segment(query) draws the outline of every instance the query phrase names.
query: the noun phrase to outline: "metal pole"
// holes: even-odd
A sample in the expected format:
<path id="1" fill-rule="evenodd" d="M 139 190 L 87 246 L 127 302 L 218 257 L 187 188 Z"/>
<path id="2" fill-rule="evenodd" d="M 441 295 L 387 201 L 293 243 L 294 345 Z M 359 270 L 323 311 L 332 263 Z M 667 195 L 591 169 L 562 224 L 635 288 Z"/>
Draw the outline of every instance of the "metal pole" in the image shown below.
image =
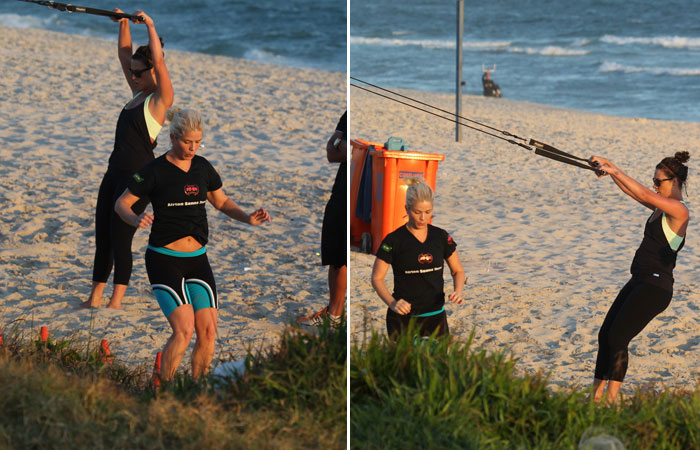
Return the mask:
<path id="1" fill-rule="evenodd" d="M 457 71 L 456 80 L 456 116 L 461 116 L 462 94 L 462 67 L 463 63 L 462 54 L 464 23 L 464 0 L 457 0 L 457 42 L 456 73 Z M 456 143 L 461 141 L 461 126 L 456 122 L 456 131 L 455 129 Z M 455 118 L 458 122 L 458 117 Z"/>

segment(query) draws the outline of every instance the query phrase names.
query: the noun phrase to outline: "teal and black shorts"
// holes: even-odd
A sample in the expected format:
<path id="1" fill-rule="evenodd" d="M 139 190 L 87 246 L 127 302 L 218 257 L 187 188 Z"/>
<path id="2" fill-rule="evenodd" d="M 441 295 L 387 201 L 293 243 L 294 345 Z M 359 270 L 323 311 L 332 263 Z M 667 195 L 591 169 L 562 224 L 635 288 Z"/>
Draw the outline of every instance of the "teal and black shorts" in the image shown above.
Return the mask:
<path id="1" fill-rule="evenodd" d="M 195 312 L 205 308 L 218 308 L 218 303 L 215 282 L 206 252 L 206 246 L 194 252 L 178 252 L 162 247 L 153 247 L 149 245 L 145 257 L 147 272 L 152 289 L 163 312 L 167 318 L 176 308 L 187 304 L 192 305 Z"/>

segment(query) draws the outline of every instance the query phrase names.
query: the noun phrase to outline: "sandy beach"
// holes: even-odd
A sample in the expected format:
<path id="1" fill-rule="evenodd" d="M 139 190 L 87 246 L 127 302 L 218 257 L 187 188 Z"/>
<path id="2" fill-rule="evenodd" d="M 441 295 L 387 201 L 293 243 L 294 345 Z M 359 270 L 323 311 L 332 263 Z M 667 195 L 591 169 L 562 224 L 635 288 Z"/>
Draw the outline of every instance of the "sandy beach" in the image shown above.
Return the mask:
<path id="1" fill-rule="evenodd" d="M 592 381 L 597 347 L 597 332 L 610 305 L 629 277 L 629 268 L 635 251 L 641 241 L 644 223 L 651 212 L 622 193 L 608 177 L 597 179 L 592 172 L 549 160 L 497 139 L 464 128 L 462 143 L 455 143 L 454 124 L 351 87 L 351 137 L 383 143 L 391 136 L 403 137 L 411 151 L 442 153 L 446 158 L 438 169 L 434 224 L 447 230 L 454 238 L 467 275 L 466 305 L 446 305 L 451 332 L 456 339 L 465 342 L 473 329 L 476 345 L 492 350 L 508 349 L 520 360 L 517 366 L 523 372 L 551 371 L 552 387 L 586 386 Z M 633 177 L 650 187 L 655 165 L 664 157 L 686 149 L 691 155 L 686 199 L 692 214 L 686 244 L 677 258 L 674 296 L 670 306 L 630 343 L 630 364 L 622 393 L 641 386 L 693 388 L 700 379 L 700 260 L 695 237 L 694 203 L 697 198 L 700 124 L 607 116 L 503 99 L 464 96 L 463 115 L 525 137 L 532 137 L 584 158 L 594 154 L 607 157 Z M 352 339 L 360 342 L 365 325 L 385 333 L 385 307 L 372 289 L 370 279 L 374 256 L 351 252 Z M 454 96 L 411 91 L 399 92 L 453 112 Z M 446 292 L 452 292 L 451 279 L 445 270 Z M 390 270 L 386 281 L 390 289 L 393 284 Z"/>
<path id="2" fill-rule="evenodd" d="M 0 99 L 0 201 L 0 328 L 19 327 L 29 337 L 36 338 L 39 326 L 46 325 L 52 336 L 108 339 L 113 354 L 125 363 L 150 365 L 171 331 L 152 294 L 143 261 L 148 232 L 139 229 L 134 240 L 134 269 L 122 310 L 77 308 L 89 293 L 94 252 L 94 209 L 99 185 L 112 149 L 117 116 L 131 96 L 117 60 L 116 27 L 114 41 L 3 26 L 0 30 L 0 87 L 5 94 Z M 165 49 L 166 59 L 175 91 L 175 106 L 200 110 L 205 118 L 204 147 L 198 153 L 211 161 L 223 179 L 225 192 L 248 212 L 262 205 L 271 213 L 272 223 L 257 227 L 245 226 L 208 207 L 210 234 L 208 250 L 221 302 L 216 359 L 244 357 L 247 348 L 270 345 L 293 317 L 319 309 L 327 300 L 327 272 L 319 263 L 322 216 L 338 166 L 326 162 L 325 144 L 346 106 L 345 74 L 259 63 L 252 61 Z M 159 134 L 156 157 L 169 149 L 167 125 Z M 111 294 L 111 284 L 104 293 Z"/>

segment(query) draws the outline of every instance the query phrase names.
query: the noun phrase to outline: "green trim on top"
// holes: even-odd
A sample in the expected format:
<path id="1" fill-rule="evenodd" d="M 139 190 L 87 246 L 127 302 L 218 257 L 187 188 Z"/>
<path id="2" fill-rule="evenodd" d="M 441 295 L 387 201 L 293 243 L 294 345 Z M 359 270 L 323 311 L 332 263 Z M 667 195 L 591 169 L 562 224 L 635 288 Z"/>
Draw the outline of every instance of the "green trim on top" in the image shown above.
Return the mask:
<path id="1" fill-rule="evenodd" d="M 661 223 L 664 234 L 670 246 L 673 251 L 677 251 L 682 243 L 685 237 L 678 235 L 672 230 L 668 224 L 666 214 L 662 211 Z M 686 201 L 680 201 L 683 205 L 687 207 Z"/>
<path id="2" fill-rule="evenodd" d="M 662 229 L 667 240 L 672 250 L 677 251 L 685 238 L 676 234 L 669 226 L 667 221 L 666 214 L 662 212 Z"/>
<path id="3" fill-rule="evenodd" d="M 155 141 L 163 126 L 163 125 L 158 122 L 151 114 L 148 106 L 151 99 L 153 95 L 153 93 L 148 96 L 144 102 L 144 115 L 146 123 L 149 136 L 153 141 Z"/>
<path id="4" fill-rule="evenodd" d="M 416 315 L 411 315 L 411 317 L 428 317 L 440 314 L 443 312 L 444 312 L 444 305 L 440 310 L 431 312 L 424 313 Z"/>
<path id="5" fill-rule="evenodd" d="M 193 252 L 182 252 L 176 251 L 163 247 L 154 247 L 149 244 L 147 248 L 151 250 L 165 255 L 177 257 L 194 257 L 199 256 L 206 253 L 206 246 L 203 247 Z"/>

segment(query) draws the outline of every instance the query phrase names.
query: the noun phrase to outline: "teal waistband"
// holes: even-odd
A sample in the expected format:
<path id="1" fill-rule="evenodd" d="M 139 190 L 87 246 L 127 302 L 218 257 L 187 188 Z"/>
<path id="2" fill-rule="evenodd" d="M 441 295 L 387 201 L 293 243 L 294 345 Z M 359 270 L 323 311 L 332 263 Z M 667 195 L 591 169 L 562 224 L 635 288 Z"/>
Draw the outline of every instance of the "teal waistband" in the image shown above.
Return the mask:
<path id="1" fill-rule="evenodd" d="M 177 257 L 194 257 L 199 256 L 206 253 L 206 246 L 205 246 L 193 252 L 182 252 L 176 251 L 163 247 L 154 247 L 148 244 L 147 248 L 151 250 L 165 255 Z"/>
<path id="2" fill-rule="evenodd" d="M 439 310 L 416 315 L 410 315 L 413 317 L 428 317 L 440 314 L 440 313 L 444 312 L 444 306 Z"/>

